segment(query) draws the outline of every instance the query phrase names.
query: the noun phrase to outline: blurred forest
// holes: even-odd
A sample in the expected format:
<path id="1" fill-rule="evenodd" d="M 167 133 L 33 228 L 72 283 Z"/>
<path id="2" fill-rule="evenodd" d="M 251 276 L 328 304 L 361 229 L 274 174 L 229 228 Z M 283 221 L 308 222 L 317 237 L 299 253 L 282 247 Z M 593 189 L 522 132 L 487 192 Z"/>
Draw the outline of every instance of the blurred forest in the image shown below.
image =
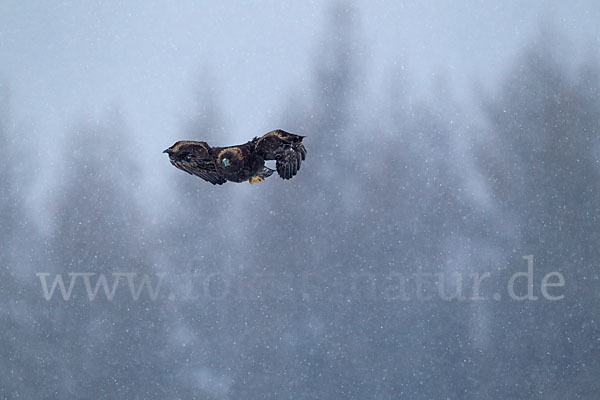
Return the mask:
<path id="1" fill-rule="evenodd" d="M 37 228 L 25 202 L 37 147 L 12 116 L 9 84 L 0 87 L 0 266 L 1 327 L 0 394 L 5 398 L 145 398 L 218 399 L 449 398 L 596 399 L 600 390 L 600 291 L 598 287 L 600 181 L 599 177 L 600 65 L 593 54 L 574 68 L 556 48 L 561 36 L 550 31 L 530 40 L 496 92 L 476 91 L 478 110 L 464 108 L 441 85 L 431 101 L 414 99 L 404 85 L 405 70 L 392 71 L 386 106 L 378 110 L 363 102 L 364 62 L 360 55 L 360 31 L 348 14 L 336 9 L 315 53 L 310 102 L 290 97 L 288 111 L 272 126 L 307 135 L 308 156 L 298 176 L 287 183 L 274 176 L 251 191 L 230 183 L 218 188 L 174 169 L 164 158 L 169 173 L 159 213 L 147 210 L 138 194 L 144 172 L 126 145 L 131 137 L 125 116 L 116 108 L 98 122 L 83 117 L 68 126 L 61 176 L 48 202 L 53 228 L 46 233 Z M 71 272 L 150 274 L 153 284 L 164 273 L 162 291 L 156 302 L 144 293 L 134 302 L 124 280 L 111 301 L 101 294 L 90 302 L 80 280 L 68 302 L 56 294 L 49 302 L 44 298 L 36 271 L 67 276 Z M 198 112 L 190 117 L 182 137 L 229 145 L 221 130 L 219 104 L 209 97 L 199 97 Z M 446 294 L 457 293 L 454 276 L 464 276 L 463 299 L 446 300 L 418 298 L 413 276 L 418 270 L 447 274 Z M 534 255 L 534 289 L 539 301 L 515 301 L 506 297 L 506 283 L 514 272 L 526 270 L 525 255 Z M 539 282 L 551 270 L 564 274 L 563 301 L 548 301 L 541 297 Z M 471 300 L 473 274 L 491 273 L 479 290 L 486 300 Z M 505 294 L 498 302 L 490 298 L 496 292 Z M 180 296 L 192 284 L 191 296 Z"/>

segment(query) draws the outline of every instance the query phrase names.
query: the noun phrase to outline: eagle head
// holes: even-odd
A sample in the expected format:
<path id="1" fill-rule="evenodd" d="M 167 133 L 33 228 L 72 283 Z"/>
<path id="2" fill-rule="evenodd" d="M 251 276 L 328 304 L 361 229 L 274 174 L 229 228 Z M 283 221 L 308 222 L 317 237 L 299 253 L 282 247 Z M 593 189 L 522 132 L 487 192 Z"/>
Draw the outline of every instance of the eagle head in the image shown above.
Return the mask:
<path id="1" fill-rule="evenodd" d="M 221 168 L 238 168 L 243 161 L 243 155 L 241 151 L 238 147 L 231 147 L 224 149 L 218 154 L 217 158 L 217 162 Z"/>

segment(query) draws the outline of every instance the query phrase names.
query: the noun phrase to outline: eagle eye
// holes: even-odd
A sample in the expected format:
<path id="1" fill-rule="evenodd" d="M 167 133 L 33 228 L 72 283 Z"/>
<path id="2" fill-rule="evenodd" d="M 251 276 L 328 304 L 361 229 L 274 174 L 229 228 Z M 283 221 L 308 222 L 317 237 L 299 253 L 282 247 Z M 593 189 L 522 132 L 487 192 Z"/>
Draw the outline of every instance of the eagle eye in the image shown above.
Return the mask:
<path id="1" fill-rule="evenodd" d="M 223 158 L 221 162 L 224 167 L 228 167 L 226 166 L 230 165 L 230 160 L 227 158 Z"/>
<path id="2" fill-rule="evenodd" d="M 186 161 L 188 161 L 186 162 L 192 161 L 193 157 L 192 154 L 188 153 L 186 153 L 181 156 L 181 158 Z"/>

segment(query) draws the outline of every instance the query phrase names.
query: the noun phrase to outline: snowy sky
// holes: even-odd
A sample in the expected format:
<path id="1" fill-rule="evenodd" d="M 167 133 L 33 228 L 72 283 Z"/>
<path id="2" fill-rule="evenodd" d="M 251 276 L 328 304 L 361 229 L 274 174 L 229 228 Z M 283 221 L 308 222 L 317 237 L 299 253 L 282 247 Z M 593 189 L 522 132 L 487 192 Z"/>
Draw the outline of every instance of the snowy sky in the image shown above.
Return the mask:
<path id="1" fill-rule="evenodd" d="M 309 1 L 153 1 L 63 1 L 41 2 L 3 1 L 0 5 L 0 79 L 8 84 L 12 91 L 13 109 L 19 117 L 31 123 L 30 133 L 53 139 L 82 114 L 101 113 L 115 104 L 124 110 L 127 122 L 138 136 L 153 141 L 161 148 L 182 135 L 182 121 L 192 110 L 195 90 L 203 84 L 220 91 L 218 97 L 231 139 L 243 140 L 271 129 L 291 92 L 309 84 L 317 50 L 325 28 L 329 2 Z M 427 92 L 432 77 L 438 72 L 449 78 L 458 96 L 467 96 L 474 81 L 491 86 L 523 43 L 544 23 L 551 23 L 572 37 L 585 36 L 592 46 L 598 46 L 600 37 L 600 1 L 550 1 L 398 1 L 370 0 L 355 2 L 361 43 L 365 50 L 363 64 L 371 80 L 367 85 L 375 95 L 384 86 L 391 69 L 404 66 L 417 92 Z"/>
<path id="2" fill-rule="evenodd" d="M 33 392 L 108 395 L 95 385 L 104 382 L 122 397 L 137 397 L 191 398 L 191 393 L 249 399 L 266 398 L 265 389 L 289 399 L 297 392 L 334 399 L 325 389 L 344 393 L 338 398 L 364 398 L 393 393 L 431 398 L 522 398 L 560 389 L 558 397 L 571 399 L 598 389 L 597 327 L 598 282 L 595 217 L 598 211 L 592 152 L 581 151 L 595 116 L 579 119 L 589 92 L 567 93 L 550 141 L 542 140 L 552 119 L 534 112 L 552 101 L 525 108 L 531 98 L 545 92 L 518 87 L 506 103 L 526 110 L 517 122 L 531 122 L 531 140 L 540 140 L 542 151 L 521 158 L 523 135 L 507 136 L 497 154 L 493 141 L 476 146 L 483 158 L 474 163 L 469 150 L 448 151 L 472 139 L 477 127 L 461 130 L 451 121 L 426 121 L 430 113 L 401 123 L 392 146 L 361 165 L 347 153 L 337 159 L 333 151 L 308 143 L 309 158 L 292 182 L 273 178 L 268 184 L 215 187 L 173 168 L 161 151 L 180 139 L 204 139 L 184 133 L 200 89 L 216 94 L 227 137 L 212 145 L 234 145 L 278 127 L 291 95 L 307 100 L 328 28 L 330 1 L 208 1 L 64 1 L 2 0 L 0 4 L 0 89 L 7 84 L 11 93 L 10 133 L 22 132 L 5 163 L 15 181 L 2 200 L 6 210 L 0 256 L 9 264 L 0 266 L 0 314 L 4 323 L 0 343 L 0 399 L 5 385 L 14 388 L 8 398 L 33 398 Z M 392 89 L 391 76 L 402 72 L 416 96 L 430 97 L 438 76 L 449 85 L 455 98 L 464 102 L 468 123 L 476 119 L 474 87 L 493 90 L 526 44 L 542 32 L 558 31 L 569 54 L 600 56 L 600 1 L 521 0 L 409 1 L 364 0 L 346 3 L 354 9 L 364 93 L 350 93 L 363 105 L 359 118 L 379 117 Z M 237 287 L 256 298 L 206 296 L 195 302 L 168 297 L 164 303 L 128 303 L 124 296 L 113 303 L 44 302 L 36 271 L 77 272 L 75 268 L 109 274 L 130 271 L 198 272 L 197 289 L 210 294 L 206 276 L 225 276 L 221 294 Z M 542 272 L 554 267 L 565 273 L 566 302 L 523 303 L 491 297 L 495 302 L 394 302 L 384 296 L 370 297 L 371 290 L 402 288 L 403 279 L 432 266 L 457 276 L 490 271 L 494 280 L 524 269 L 526 254 L 535 255 L 537 295 Z M 130 151 L 111 135 L 109 145 L 97 138 L 122 126 L 105 122 L 121 109 L 126 131 L 138 146 Z M 83 120 L 82 135 L 97 133 L 93 140 L 73 144 L 65 140 Z M 490 131 L 492 139 L 512 130 L 510 112 Z M 30 203 L 25 218 L 19 214 L 22 196 Z M 452 101 L 427 102 L 436 112 Z M 380 132 L 391 122 L 374 125 Z M 142 176 L 131 172 L 139 163 Z"/>

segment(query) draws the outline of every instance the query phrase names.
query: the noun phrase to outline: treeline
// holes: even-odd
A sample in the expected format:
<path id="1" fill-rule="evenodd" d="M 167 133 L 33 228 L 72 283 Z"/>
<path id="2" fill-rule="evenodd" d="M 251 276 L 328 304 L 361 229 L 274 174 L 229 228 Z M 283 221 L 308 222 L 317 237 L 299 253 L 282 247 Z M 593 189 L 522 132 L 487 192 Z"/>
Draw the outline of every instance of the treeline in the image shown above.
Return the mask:
<path id="1" fill-rule="evenodd" d="M 443 97 L 434 104 L 411 101 L 399 85 L 384 95 L 392 102 L 382 109 L 365 104 L 357 42 L 360 36 L 349 12 L 339 7 L 332 12 L 330 28 L 315 56 L 314 78 L 306 102 L 294 99 L 279 122 L 289 131 L 307 134 L 308 159 L 299 175 L 287 183 L 273 177 L 251 192 L 231 183 L 217 188 L 174 170 L 165 190 L 170 196 L 158 214 L 144 209 L 138 195 L 143 172 L 124 144 L 131 140 L 125 117 L 116 111 L 98 123 L 83 120 L 71 125 L 63 173 L 55 183 L 51 233 L 37 231 L 24 199 L 37 149 L 21 145 L 22 134 L 11 117 L 9 90 L 3 87 L 0 105 L 0 208 L 1 384 L 3 396 L 27 398 L 77 396 L 163 398 L 387 398 L 399 396 L 430 398 L 553 398 L 590 398 L 599 390 L 596 378 L 600 372 L 597 286 L 600 191 L 599 185 L 600 64 L 590 57 L 574 71 L 554 49 L 557 35 L 536 36 L 522 51 L 496 92 L 478 94 L 480 110 L 468 110 Z M 156 302 L 143 294 L 137 302 L 125 295 L 89 301 L 83 287 L 74 288 L 72 300 L 44 299 L 37 275 L 23 276 L 19 268 L 35 271 L 40 264 L 49 274 L 136 272 L 155 277 L 166 273 L 165 288 Z M 502 291 L 512 273 L 526 269 L 525 255 L 534 255 L 536 290 L 543 275 L 558 270 L 565 278 L 563 301 L 513 301 Z M 462 287 L 467 300 L 446 301 L 436 296 L 435 278 L 427 284 L 431 300 L 419 299 L 414 288 L 408 300 L 396 295 L 417 271 L 445 274 L 446 294 L 461 292 L 454 278 L 489 273 L 492 277 L 479 289 L 486 301 L 468 301 L 471 286 Z M 188 137 L 214 137 L 219 112 L 193 117 Z M 190 283 L 167 278 L 191 275 L 195 301 L 180 296 Z M 247 292 L 238 297 L 231 283 L 237 279 Z M 205 110 L 218 109 L 218 104 L 206 103 Z M 492 300 L 494 293 L 503 293 L 501 301 Z"/>

